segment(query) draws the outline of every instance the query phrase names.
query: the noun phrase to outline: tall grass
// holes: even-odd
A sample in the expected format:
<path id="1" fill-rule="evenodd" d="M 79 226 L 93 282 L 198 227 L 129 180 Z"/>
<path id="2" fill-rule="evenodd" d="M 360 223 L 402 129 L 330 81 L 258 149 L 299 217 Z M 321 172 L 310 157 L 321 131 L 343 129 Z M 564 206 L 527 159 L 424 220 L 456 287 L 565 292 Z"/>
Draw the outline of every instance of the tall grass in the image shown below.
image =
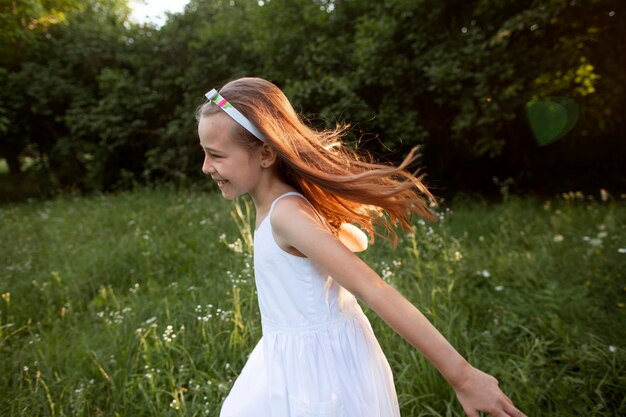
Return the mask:
<path id="1" fill-rule="evenodd" d="M 210 193 L 161 189 L 86 198 L 68 197 L 52 201 L 7 205 L 0 207 L 0 373 L 0 415 L 13 416 L 217 416 L 221 402 L 261 334 L 249 247 L 249 212 Z M 402 238 L 395 249 L 380 240 L 361 256 L 421 309 L 467 358 L 479 367 L 498 377 L 504 389 L 529 416 L 617 416 L 626 414 L 626 274 L 626 214 L 624 201 L 601 203 L 579 198 L 539 201 L 511 198 L 500 204 L 458 200 L 440 212 L 440 221 L 433 224 L 416 221 L 414 234 Z M 370 311 L 366 311 L 394 370 L 403 416 L 459 416 L 463 415 L 446 383 L 426 361 Z"/>

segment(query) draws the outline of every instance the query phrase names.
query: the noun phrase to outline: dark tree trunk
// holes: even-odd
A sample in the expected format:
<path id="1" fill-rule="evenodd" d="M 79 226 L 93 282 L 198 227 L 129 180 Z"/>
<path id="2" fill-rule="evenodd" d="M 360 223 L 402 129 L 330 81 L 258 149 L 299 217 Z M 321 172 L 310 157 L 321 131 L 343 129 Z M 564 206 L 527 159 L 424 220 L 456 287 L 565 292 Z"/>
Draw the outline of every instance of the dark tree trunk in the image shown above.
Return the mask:
<path id="1" fill-rule="evenodd" d="M 21 165 L 18 156 L 18 154 L 12 153 L 11 154 L 5 155 L 4 156 L 7 162 L 9 169 L 9 174 L 13 177 L 19 177 L 22 173 L 21 169 Z"/>

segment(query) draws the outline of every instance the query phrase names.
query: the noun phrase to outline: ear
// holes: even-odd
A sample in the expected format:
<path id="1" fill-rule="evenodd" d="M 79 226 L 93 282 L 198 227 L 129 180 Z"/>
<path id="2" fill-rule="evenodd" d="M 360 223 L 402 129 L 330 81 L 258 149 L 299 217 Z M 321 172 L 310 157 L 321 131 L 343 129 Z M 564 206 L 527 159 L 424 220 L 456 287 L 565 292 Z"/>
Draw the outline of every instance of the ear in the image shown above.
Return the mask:
<path id="1" fill-rule="evenodd" d="M 275 163 L 277 158 L 277 154 L 274 148 L 267 144 L 263 144 L 260 155 L 260 162 L 262 167 L 266 168 L 271 166 Z"/>

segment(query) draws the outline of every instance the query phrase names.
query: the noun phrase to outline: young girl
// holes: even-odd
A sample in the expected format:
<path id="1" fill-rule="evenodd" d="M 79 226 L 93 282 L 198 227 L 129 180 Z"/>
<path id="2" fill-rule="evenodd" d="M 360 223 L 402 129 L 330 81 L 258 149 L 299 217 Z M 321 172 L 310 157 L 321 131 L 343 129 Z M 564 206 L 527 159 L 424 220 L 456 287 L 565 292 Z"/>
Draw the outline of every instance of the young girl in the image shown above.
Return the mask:
<path id="1" fill-rule="evenodd" d="M 394 225 L 398 220 L 406 230 L 412 213 L 432 219 L 428 206 L 431 195 L 418 179 L 405 169 L 415 159 L 412 152 L 399 167 L 377 164 L 348 149 L 340 140 L 345 128 L 315 131 L 302 122 L 283 93 L 273 83 L 257 78 L 243 78 L 228 83 L 218 92 L 214 90 L 207 94 L 208 101 L 198 109 L 198 135 L 205 154 L 202 170 L 216 182 L 224 198 L 231 200 L 245 194 L 250 194 L 256 209 L 256 227 L 254 235 L 254 264 L 263 334 L 222 406 L 221 417 L 288 417 L 321 416 L 352 417 L 399 417 L 399 409 L 390 367 L 356 298 L 364 302 L 430 361 L 451 385 L 468 417 L 477 417 L 482 410 L 493 416 L 524 416 L 500 390 L 496 379 L 471 366 L 411 303 L 385 282 L 353 252 L 363 250 L 367 244 L 364 234 L 351 224 L 358 224 L 372 235 L 376 224 L 384 226 L 395 239 Z"/>

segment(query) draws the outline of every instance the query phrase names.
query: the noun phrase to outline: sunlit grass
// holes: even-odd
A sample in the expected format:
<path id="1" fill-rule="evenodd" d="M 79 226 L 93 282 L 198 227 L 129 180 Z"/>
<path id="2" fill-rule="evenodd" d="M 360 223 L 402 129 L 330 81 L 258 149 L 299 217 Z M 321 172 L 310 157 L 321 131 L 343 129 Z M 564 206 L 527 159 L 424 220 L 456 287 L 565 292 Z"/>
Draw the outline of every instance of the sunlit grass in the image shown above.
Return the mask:
<path id="1" fill-rule="evenodd" d="M 220 404 L 261 334 L 246 233 L 238 232 L 247 217 L 245 210 L 230 216 L 233 205 L 216 194 L 162 189 L 119 194 L 0 206 L 0 373 L 0 416 L 151 415 L 217 416 Z M 362 256 L 371 266 L 415 303 L 470 361 L 499 378 L 504 389 L 529 416 L 616 416 L 626 414 L 626 307 L 626 213 L 623 200 L 604 203 L 575 198 L 538 201 L 510 198 L 502 204 L 457 200 L 441 213 L 441 220 L 435 224 L 416 222 L 415 234 L 402 238 L 395 250 L 380 240 Z M 462 416 L 451 390 L 433 368 L 370 311 L 366 311 L 394 370 L 403 416 Z"/>

